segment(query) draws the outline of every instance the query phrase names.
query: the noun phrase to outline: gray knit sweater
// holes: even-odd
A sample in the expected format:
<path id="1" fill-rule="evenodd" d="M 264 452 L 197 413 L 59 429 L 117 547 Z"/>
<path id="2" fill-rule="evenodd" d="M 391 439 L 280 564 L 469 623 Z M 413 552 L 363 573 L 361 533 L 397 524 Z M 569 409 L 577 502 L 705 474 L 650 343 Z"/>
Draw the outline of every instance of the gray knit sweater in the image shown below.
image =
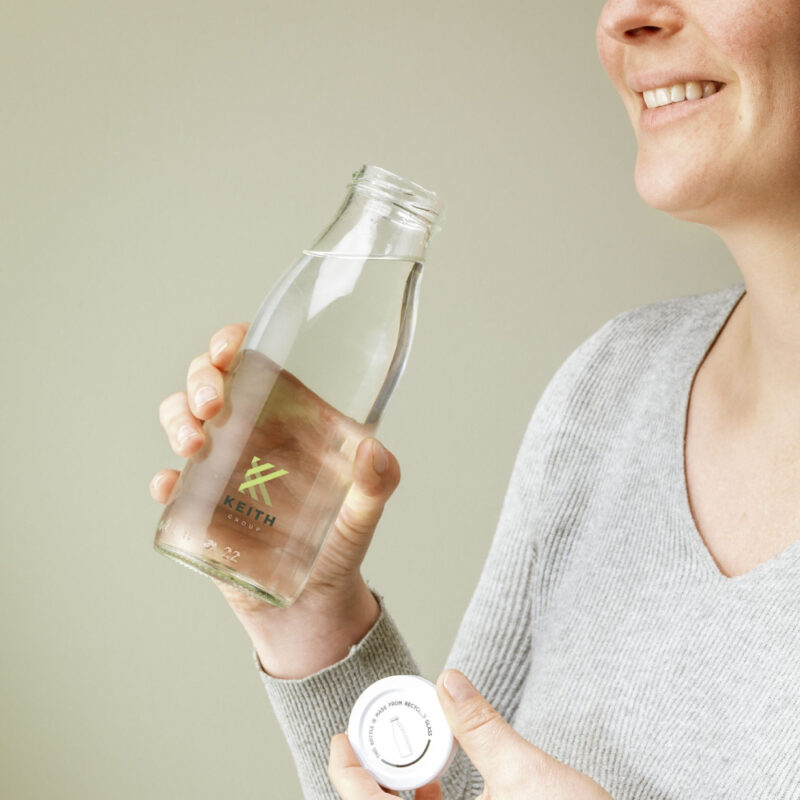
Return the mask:
<path id="1" fill-rule="evenodd" d="M 617 800 L 800 800 L 800 541 L 743 575 L 729 578 L 720 572 L 695 526 L 688 503 L 683 455 L 687 401 L 693 375 L 745 288 L 741 283 L 718 291 L 658 302 L 619 313 L 580 344 L 560 366 L 540 397 L 519 449 L 490 551 L 445 666 L 459 668 L 524 738 L 598 782 Z M 382 609 L 376 624 L 342 661 L 300 680 L 276 679 L 263 671 L 253 650 L 253 660 L 293 754 L 306 799 L 339 798 L 326 773 L 330 738 L 346 729 L 352 703 L 368 684 L 389 674 L 421 673 L 379 594 L 373 589 Z M 444 800 L 474 800 L 484 782 L 461 749 L 443 779 Z"/>

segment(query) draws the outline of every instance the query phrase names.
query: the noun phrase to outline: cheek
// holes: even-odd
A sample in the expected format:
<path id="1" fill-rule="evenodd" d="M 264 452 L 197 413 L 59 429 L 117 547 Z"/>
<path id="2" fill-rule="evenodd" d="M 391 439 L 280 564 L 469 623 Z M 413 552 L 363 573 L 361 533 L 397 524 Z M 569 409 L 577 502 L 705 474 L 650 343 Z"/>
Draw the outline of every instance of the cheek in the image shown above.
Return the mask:
<path id="1" fill-rule="evenodd" d="M 766 149 L 767 155 L 776 148 L 796 151 L 800 146 L 800 103 L 790 98 L 800 98 L 800 2 L 796 0 L 773 0 L 769 4 L 749 0 L 721 5 L 716 41 L 737 78 L 740 101 L 735 125 L 739 135 L 751 143 L 757 142 Z"/>
<path id="2" fill-rule="evenodd" d="M 596 31 L 596 49 L 601 63 L 604 69 L 614 84 L 619 85 L 623 67 L 623 46 L 609 37 L 598 23 Z"/>
<path id="3" fill-rule="evenodd" d="M 713 9 L 709 9 L 708 20 L 714 22 L 705 28 L 707 33 L 722 51 L 732 52 L 738 50 L 746 50 L 754 45 L 775 23 L 774 11 L 769 11 L 769 4 L 758 0 L 715 0 Z"/>
<path id="4" fill-rule="evenodd" d="M 713 27 L 706 28 L 706 34 L 713 47 L 721 53 L 730 66 L 743 80 L 766 71 L 777 60 L 784 61 L 787 52 L 800 53 L 800 3 L 796 0 L 773 0 L 766 2 L 759 0 L 714 0 Z"/>

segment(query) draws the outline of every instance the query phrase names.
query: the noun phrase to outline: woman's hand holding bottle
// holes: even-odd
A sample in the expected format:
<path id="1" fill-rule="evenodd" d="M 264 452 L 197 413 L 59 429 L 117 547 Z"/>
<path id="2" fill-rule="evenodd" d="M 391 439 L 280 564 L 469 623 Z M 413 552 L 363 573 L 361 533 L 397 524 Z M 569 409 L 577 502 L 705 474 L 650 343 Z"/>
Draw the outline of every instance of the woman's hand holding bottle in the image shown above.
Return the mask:
<path id="1" fill-rule="evenodd" d="M 358 446 L 353 467 L 354 480 L 302 593 L 292 605 L 284 608 L 275 607 L 217 579 L 213 579 L 250 637 L 264 669 L 276 678 L 300 678 L 324 668 L 346 656 L 350 646 L 359 641 L 376 621 L 379 611 L 377 602 L 361 576 L 360 567 L 385 504 L 400 481 L 400 468 L 397 459 L 373 438 L 366 438 Z M 164 399 L 159 408 L 159 418 L 174 452 L 187 458 L 195 454 L 204 444 L 203 422 L 215 416 L 223 407 L 224 379 L 247 332 L 248 323 L 225 325 L 211 337 L 209 350 L 194 358 L 189 365 L 186 391 L 175 392 Z M 155 500 L 165 504 L 180 473 L 176 470 L 164 469 L 155 474 L 150 484 L 150 492 Z M 309 427 L 305 436 L 314 437 L 313 427 Z M 313 409 L 321 415 L 327 409 Z M 309 465 L 309 476 L 315 466 Z"/>

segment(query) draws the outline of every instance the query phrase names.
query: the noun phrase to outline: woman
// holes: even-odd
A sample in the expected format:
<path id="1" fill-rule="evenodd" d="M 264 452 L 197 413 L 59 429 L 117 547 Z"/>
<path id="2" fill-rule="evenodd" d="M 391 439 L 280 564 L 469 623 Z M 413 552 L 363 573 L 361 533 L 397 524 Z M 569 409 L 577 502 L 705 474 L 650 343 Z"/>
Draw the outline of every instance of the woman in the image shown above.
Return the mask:
<path id="1" fill-rule="evenodd" d="M 683 220 L 708 225 L 722 237 L 743 274 L 743 283 L 720 291 L 651 304 L 619 314 L 582 343 L 556 372 L 536 406 L 515 464 L 490 553 L 451 653 L 436 690 L 461 747 L 443 780 L 417 791 L 416 799 L 506 799 L 800 798 L 800 531 L 800 413 L 795 399 L 800 382 L 800 182 L 800 4 L 795 0 L 608 0 L 596 27 L 599 55 L 630 116 L 639 145 L 635 173 L 637 190 L 645 202 Z M 353 700 L 367 684 L 388 674 L 420 672 L 379 596 L 364 583 L 359 568 L 381 513 L 400 478 L 399 463 L 374 440 L 364 440 L 357 451 L 355 483 L 305 590 L 294 606 L 278 611 L 218 583 L 253 642 L 255 662 L 293 752 L 307 798 L 365 799 L 388 796 L 358 764 L 343 733 Z M 188 457 L 202 445 L 201 423 L 221 408 L 222 375 L 241 342 L 246 325 L 231 325 L 213 335 L 210 350 L 192 361 L 186 388 L 163 401 L 160 416 L 175 452 Z M 178 474 L 164 469 L 152 496 L 164 502 Z M 467 675 L 462 700 L 453 700 L 446 688 Z"/>

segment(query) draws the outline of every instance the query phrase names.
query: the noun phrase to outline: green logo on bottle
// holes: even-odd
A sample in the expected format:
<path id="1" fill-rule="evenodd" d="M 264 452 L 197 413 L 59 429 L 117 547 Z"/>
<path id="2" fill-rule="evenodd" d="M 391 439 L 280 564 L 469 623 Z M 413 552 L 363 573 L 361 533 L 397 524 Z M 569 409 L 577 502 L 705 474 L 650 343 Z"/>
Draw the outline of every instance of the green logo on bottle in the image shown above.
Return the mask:
<path id="1" fill-rule="evenodd" d="M 240 493 L 245 493 L 245 489 L 255 501 L 258 499 L 256 488 L 260 489 L 263 501 L 270 507 L 272 504 L 269 495 L 264 485 L 266 482 L 282 476 L 289 473 L 287 470 L 277 469 L 273 472 L 268 474 L 261 474 L 266 470 L 273 469 L 275 465 L 269 463 L 259 464 L 260 460 L 258 456 L 254 456 L 251 462 L 251 468 L 246 471 L 245 476 L 246 480 L 237 488 Z"/>

